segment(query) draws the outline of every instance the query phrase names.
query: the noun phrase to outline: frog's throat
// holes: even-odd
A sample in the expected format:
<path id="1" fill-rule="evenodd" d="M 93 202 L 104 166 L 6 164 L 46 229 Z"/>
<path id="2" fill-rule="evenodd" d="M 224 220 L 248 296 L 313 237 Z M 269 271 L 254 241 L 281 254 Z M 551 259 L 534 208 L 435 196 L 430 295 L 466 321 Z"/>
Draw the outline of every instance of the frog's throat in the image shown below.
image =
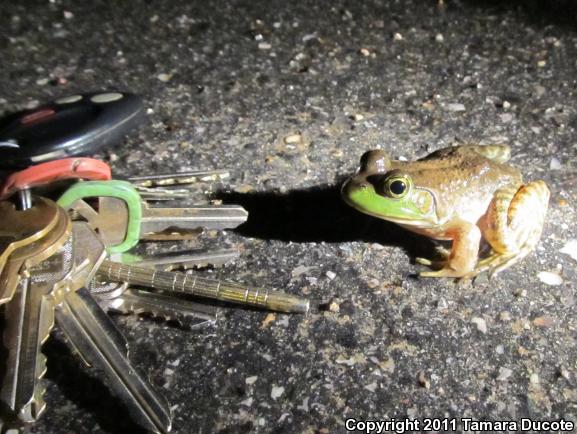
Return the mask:
<path id="1" fill-rule="evenodd" d="M 345 202 L 359 211 L 372 216 L 405 226 L 420 227 L 424 228 L 438 226 L 441 222 L 436 212 L 437 205 L 434 195 L 431 195 L 432 204 L 429 209 L 425 212 L 417 207 L 412 201 L 396 200 L 380 198 L 371 186 L 367 188 L 361 189 L 354 191 L 349 191 L 349 195 L 344 195 Z"/>

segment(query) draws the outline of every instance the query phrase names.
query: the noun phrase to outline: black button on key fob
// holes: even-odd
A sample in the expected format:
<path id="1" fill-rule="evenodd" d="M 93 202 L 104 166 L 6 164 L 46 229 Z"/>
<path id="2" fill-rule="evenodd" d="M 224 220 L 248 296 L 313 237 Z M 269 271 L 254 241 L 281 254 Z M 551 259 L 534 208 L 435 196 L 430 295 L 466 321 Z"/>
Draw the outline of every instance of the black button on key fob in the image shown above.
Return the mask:
<path id="1" fill-rule="evenodd" d="M 120 92 L 105 92 L 74 95 L 61 98 L 32 110 L 15 113 L 0 121 L 0 167 L 14 169 L 26 167 L 30 165 L 66 157 L 92 154 L 104 147 L 116 144 L 132 129 L 142 121 L 144 113 L 142 98 L 130 93 Z"/>

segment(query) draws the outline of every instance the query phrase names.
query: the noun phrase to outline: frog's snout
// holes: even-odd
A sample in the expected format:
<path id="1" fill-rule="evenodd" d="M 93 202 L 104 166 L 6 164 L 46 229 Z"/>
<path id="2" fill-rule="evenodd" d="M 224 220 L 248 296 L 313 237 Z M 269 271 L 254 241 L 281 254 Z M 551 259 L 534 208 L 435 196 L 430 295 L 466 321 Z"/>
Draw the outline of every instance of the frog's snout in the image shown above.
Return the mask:
<path id="1" fill-rule="evenodd" d="M 370 187 L 365 177 L 356 176 L 346 181 L 343 185 L 341 189 L 341 193 L 344 198 L 349 199 L 353 195 L 360 190 L 365 190 Z"/>
<path id="2" fill-rule="evenodd" d="M 391 163 L 389 158 L 387 154 L 382 150 L 377 149 L 365 152 L 362 156 L 360 162 L 360 172 L 369 173 L 384 173 L 388 171 L 391 167 Z"/>

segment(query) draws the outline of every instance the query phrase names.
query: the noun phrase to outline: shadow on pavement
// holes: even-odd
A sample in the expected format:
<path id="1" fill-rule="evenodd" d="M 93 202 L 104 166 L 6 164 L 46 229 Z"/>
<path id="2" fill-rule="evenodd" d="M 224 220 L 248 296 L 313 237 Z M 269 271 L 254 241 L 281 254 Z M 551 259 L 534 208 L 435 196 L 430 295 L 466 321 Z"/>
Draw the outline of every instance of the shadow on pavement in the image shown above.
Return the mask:
<path id="1" fill-rule="evenodd" d="M 239 193 L 235 192 L 219 192 L 216 197 L 227 204 L 237 204 L 243 206 L 249 213 L 248 220 L 234 231 L 244 236 L 256 238 L 289 242 L 319 242 L 336 243 L 352 241 L 360 241 L 404 248 L 411 257 L 422 256 L 429 257 L 434 254 L 433 244 L 427 239 L 405 230 L 394 224 L 360 213 L 344 203 L 340 196 L 340 186 L 322 186 L 301 190 L 292 190 L 286 193 L 262 192 Z"/>

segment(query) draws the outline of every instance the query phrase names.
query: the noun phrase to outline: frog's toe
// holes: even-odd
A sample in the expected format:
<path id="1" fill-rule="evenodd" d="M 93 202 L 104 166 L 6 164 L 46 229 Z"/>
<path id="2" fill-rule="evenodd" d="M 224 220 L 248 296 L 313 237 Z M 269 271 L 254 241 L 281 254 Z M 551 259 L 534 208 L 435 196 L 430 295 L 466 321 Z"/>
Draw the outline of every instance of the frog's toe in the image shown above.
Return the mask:
<path id="1" fill-rule="evenodd" d="M 438 270 L 443 268 L 446 266 L 447 262 L 446 260 L 438 260 L 440 261 L 426 259 L 426 258 L 417 257 L 415 260 L 416 263 L 422 265 L 427 266 L 435 270 Z"/>
<path id="2" fill-rule="evenodd" d="M 449 249 L 441 245 L 438 245 L 434 247 L 436 251 L 443 259 L 448 260 L 450 256 L 451 252 L 451 249 Z"/>
<path id="3" fill-rule="evenodd" d="M 430 260 L 425 258 L 420 257 L 416 257 L 418 258 L 415 258 L 415 262 L 418 264 L 426 266 L 431 266 L 433 265 L 433 261 Z"/>
<path id="4" fill-rule="evenodd" d="M 452 278 L 461 278 L 465 274 L 461 271 L 456 270 L 446 267 L 445 267 L 435 271 L 428 271 L 419 273 L 419 277 L 424 277 L 441 278 L 445 277 Z"/>
<path id="5" fill-rule="evenodd" d="M 521 251 L 507 254 L 493 253 L 488 257 L 479 261 L 477 265 L 473 271 L 467 274 L 466 278 L 472 278 L 481 273 L 487 271 L 490 279 L 502 271 L 517 263 L 527 255 L 532 249 L 524 249 Z"/>

